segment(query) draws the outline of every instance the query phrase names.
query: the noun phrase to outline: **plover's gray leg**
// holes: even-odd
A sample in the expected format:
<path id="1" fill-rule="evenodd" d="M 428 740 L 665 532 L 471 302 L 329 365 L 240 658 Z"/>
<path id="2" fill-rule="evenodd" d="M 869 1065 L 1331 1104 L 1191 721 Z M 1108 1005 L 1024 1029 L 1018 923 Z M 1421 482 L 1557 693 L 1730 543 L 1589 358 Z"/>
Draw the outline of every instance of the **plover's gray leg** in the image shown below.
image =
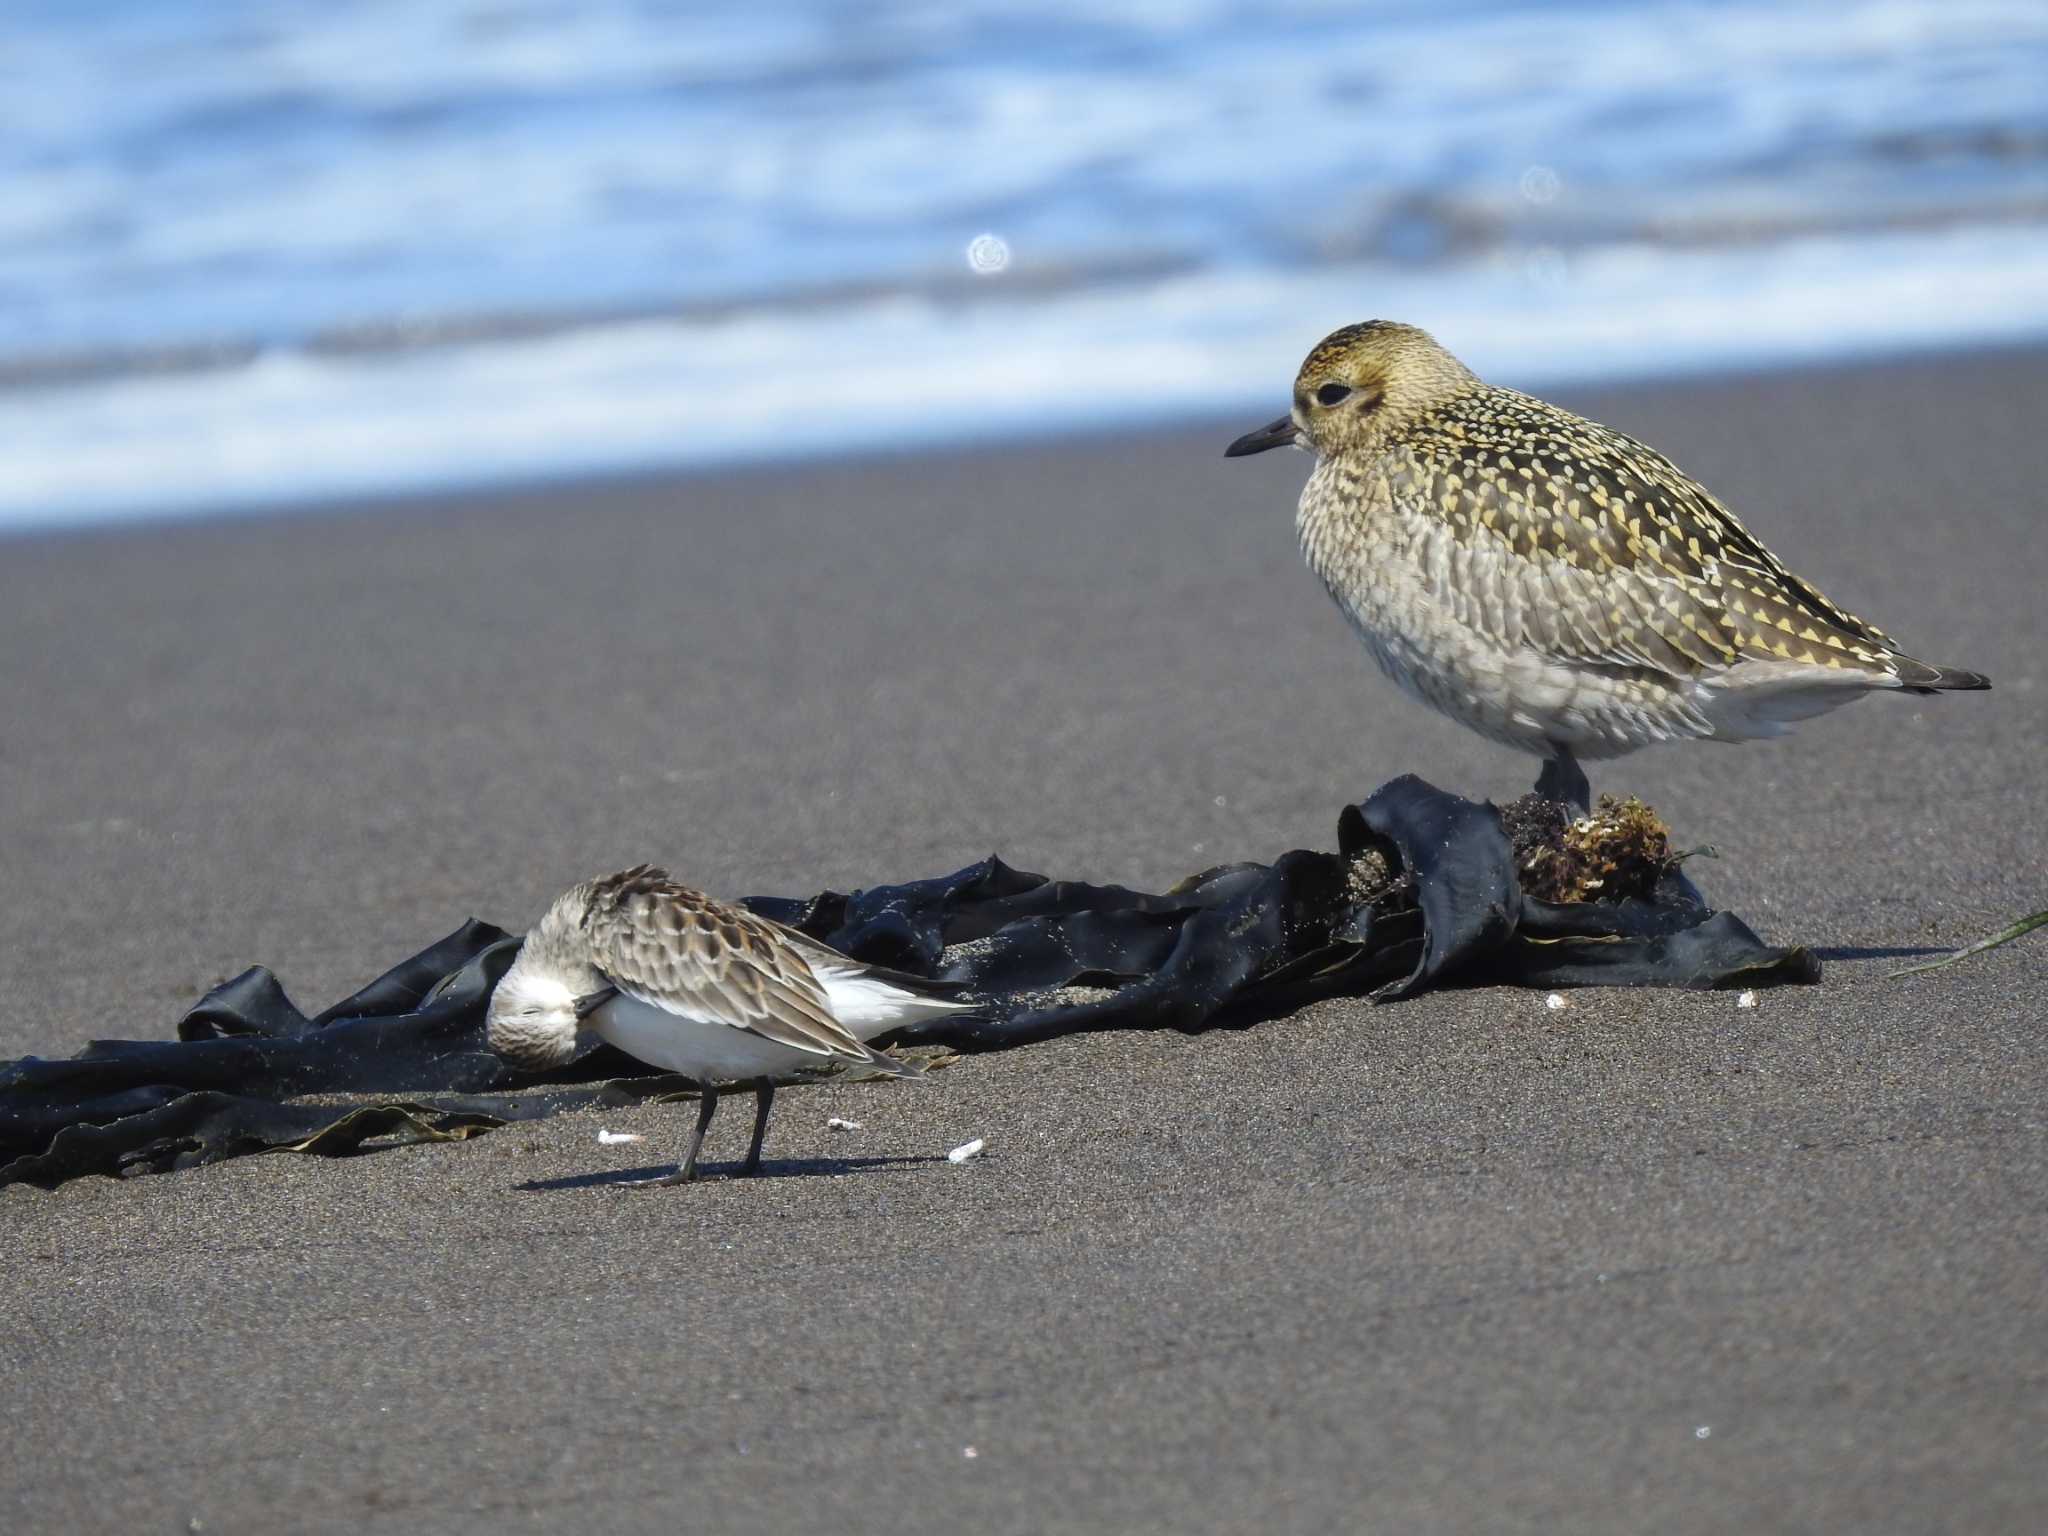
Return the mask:
<path id="1" fill-rule="evenodd" d="M 756 1096 L 756 1116 L 751 1144 L 742 1172 L 748 1175 L 756 1174 L 759 1169 L 765 1131 L 774 1095 L 773 1081 L 762 1077 L 752 1083 Z"/>
<path id="2" fill-rule="evenodd" d="M 1535 792 L 1546 799 L 1571 805 L 1583 813 L 1590 813 L 1590 783 L 1569 748 L 1560 745 L 1553 747 L 1553 755 L 1546 758 L 1535 785 Z"/>
<path id="3" fill-rule="evenodd" d="M 649 1179 L 631 1181 L 623 1187 L 642 1188 L 671 1187 L 692 1181 L 695 1177 L 697 1160 L 717 1103 L 717 1091 L 708 1084 L 700 1084 L 700 1105 L 696 1125 L 685 1156 L 677 1170 L 672 1173 Z"/>

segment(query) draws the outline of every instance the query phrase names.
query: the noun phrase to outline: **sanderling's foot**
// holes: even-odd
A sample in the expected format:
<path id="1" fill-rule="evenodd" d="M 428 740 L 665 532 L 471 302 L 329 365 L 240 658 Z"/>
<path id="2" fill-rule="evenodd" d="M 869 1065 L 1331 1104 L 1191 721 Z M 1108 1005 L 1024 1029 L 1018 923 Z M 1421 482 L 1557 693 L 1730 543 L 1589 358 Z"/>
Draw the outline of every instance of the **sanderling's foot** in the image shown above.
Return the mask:
<path id="1" fill-rule="evenodd" d="M 631 1189 L 648 1189 L 673 1187 L 696 1181 L 695 1169 L 678 1169 L 666 1175 L 618 1182 L 617 1187 Z"/>

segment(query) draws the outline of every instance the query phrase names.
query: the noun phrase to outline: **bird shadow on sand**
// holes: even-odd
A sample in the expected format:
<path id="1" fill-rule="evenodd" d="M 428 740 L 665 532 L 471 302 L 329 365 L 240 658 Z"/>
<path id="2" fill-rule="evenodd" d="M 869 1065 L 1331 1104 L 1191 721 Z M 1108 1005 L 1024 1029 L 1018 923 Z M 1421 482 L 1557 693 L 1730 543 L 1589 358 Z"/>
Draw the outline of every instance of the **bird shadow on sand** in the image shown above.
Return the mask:
<path id="1" fill-rule="evenodd" d="M 782 1178 L 826 1176 L 886 1171 L 896 1168 L 946 1162 L 944 1155 L 907 1157 L 834 1158 L 764 1160 L 756 1175 L 740 1175 L 737 1163 L 725 1165 L 700 1165 L 699 1182 L 743 1182 Z M 524 1182 L 513 1187 L 524 1192 L 551 1192 L 609 1187 L 630 1187 L 643 1180 L 661 1177 L 675 1171 L 673 1163 Z"/>

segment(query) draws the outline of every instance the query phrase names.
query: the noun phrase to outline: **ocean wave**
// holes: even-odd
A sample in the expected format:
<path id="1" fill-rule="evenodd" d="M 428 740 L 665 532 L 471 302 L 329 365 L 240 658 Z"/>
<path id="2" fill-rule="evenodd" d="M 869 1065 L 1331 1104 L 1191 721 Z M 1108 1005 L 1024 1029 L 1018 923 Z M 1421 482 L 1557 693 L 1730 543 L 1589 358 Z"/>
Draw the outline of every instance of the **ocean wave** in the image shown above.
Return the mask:
<path id="1" fill-rule="evenodd" d="M 2048 335 L 2048 277 L 2033 230 L 1974 229 L 1724 248 L 1598 247 L 1579 260 L 1537 247 L 1451 268 L 1330 267 L 1289 271 L 1197 271 L 1129 284 L 1007 294 L 997 281 L 969 300 L 874 296 L 802 311 L 756 308 L 688 319 L 646 318 L 398 352 L 316 354 L 284 348 L 214 371 L 121 376 L 12 395 L 0 415 L 0 523 L 19 527 L 281 505 L 332 498 L 622 470 L 698 467 L 1053 431 L 1118 431 L 1197 415 L 1278 410 L 1302 352 L 1326 330 L 1373 314 L 1421 322 L 1490 378 L 1526 387 L 1633 373 L 1659 374 Z"/>
<path id="2" fill-rule="evenodd" d="M 1420 320 L 1540 376 L 1610 366 L 1696 367 L 1732 355 L 1728 329 L 1753 299 L 1771 326 L 1735 327 L 1744 360 L 1846 352 L 1874 345 L 1966 342 L 2038 321 L 2036 281 L 2006 254 L 2048 226 L 2048 12 L 2035 0 L 814 0 L 720 11 L 716 27 L 686 0 L 379 0 L 281 8 L 269 0 L 28 0 L 0 8 L 0 440 L 10 450 L 0 517 L 57 518 L 572 469 L 887 445 L 917 436 L 1139 418 L 1158 403 L 1217 407 L 1253 398 L 1225 382 L 1286 367 L 1304 333 L 1372 311 Z M 765 432 L 732 408 L 780 355 L 817 346 L 859 368 L 796 423 L 761 399 Z M 1176 362 L 1146 400 L 1100 383 L 1128 355 Z M 1838 297 L 1917 290 L 1911 313 L 1870 314 Z M 988 233 L 1003 262 L 969 261 L 969 243 Z"/>
<path id="3" fill-rule="evenodd" d="M 376 0 L 349 7 L 34 1 L 0 10 L 0 179 L 0 359 L 309 343 L 316 336 L 450 323 L 466 314 L 533 315 L 726 305 L 851 286 L 918 291 L 958 270 L 958 247 L 979 228 L 996 227 L 1040 269 L 1087 270 L 1137 261 L 1192 268 L 1463 259 L 1473 238 L 1573 243 L 1754 217 L 1843 229 L 1967 208 L 1989 217 L 2048 198 L 2048 14 L 2033 0 L 1855 0 L 1846 4 L 1519 4 L 1137 3 L 1041 7 L 1029 19 L 992 0 L 876 7 L 807 0 L 721 13 L 716 29 L 693 24 L 691 6 Z"/>

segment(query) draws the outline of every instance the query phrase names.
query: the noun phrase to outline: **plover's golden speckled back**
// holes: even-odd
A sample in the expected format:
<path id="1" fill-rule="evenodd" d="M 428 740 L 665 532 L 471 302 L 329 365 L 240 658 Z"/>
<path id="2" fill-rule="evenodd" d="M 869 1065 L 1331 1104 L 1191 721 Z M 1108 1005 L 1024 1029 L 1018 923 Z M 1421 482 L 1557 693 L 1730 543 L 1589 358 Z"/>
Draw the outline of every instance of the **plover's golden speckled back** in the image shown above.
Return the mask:
<path id="1" fill-rule="evenodd" d="M 1791 571 L 1705 490 L 1649 447 L 1545 402 L 1484 383 L 1419 328 L 1375 320 L 1338 330 L 1313 349 L 1297 375 L 1291 414 L 1230 444 L 1229 457 L 1299 445 L 1318 457 L 1298 507 L 1297 527 L 1307 558 L 1380 666 L 1405 690 L 1481 733 L 1545 757 L 1538 792 L 1586 805 L 1590 791 L 1576 759 L 1617 756 L 1654 742 L 1690 738 L 1734 741 L 1781 735 L 1788 725 L 1881 688 L 1919 692 L 1989 688 L 1986 677 L 1912 660 L 1883 632 L 1839 607 Z"/>
<path id="2" fill-rule="evenodd" d="M 565 1064 L 575 1055 L 580 1025 L 640 1060 L 696 1080 L 702 1097 L 694 1136 L 676 1173 L 641 1183 L 664 1186 L 690 1180 L 723 1083 L 744 1082 L 757 1092 L 756 1122 L 744 1172 L 757 1171 L 776 1076 L 807 1065 L 835 1062 L 911 1076 L 917 1069 L 876 1052 L 865 1042 L 905 1023 L 976 1007 L 952 995 L 954 987 L 861 963 L 785 926 L 682 885 L 659 869 L 644 865 L 577 885 L 553 902 L 493 991 L 488 1010 L 488 1043 L 506 1058 L 538 1070 Z"/>

